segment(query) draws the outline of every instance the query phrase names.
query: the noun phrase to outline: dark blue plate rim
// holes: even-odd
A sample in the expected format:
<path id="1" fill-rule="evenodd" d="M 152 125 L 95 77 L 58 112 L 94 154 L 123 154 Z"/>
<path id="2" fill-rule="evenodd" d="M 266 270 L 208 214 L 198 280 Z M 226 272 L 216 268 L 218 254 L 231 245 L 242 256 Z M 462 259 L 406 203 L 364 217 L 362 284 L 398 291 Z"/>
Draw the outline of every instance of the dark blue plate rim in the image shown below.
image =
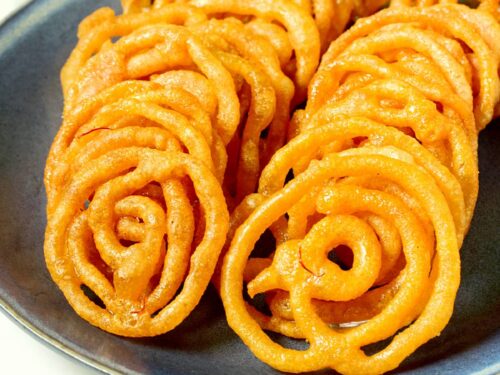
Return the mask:
<path id="1" fill-rule="evenodd" d="M 33 337 L 44 344 L 51 349 L 56 349 L 55 352 L 66 354 L 69 358 L 78 360 L 81 363 L 104 373 L 111 374 L 120 374 L 103 363 L 94 360 L 70 348 L 35 326 L 27 319 L 20 314 L 0 296 L 0 309 L 9 319 L 28 332 Z M 34 13 L 40 2 L 36 0 L 32 0 L 13 13 L 0 24 L 0 54 L 9 44 L 9 31 L 15 28 L 16 24 L 26 19 L 28 15 Z"/>
<path id="2" fill-rule="evenodd" d="M 25 317 L 18 312 L 0 296 L 0 311 L 13 322 L 29 333 L 32 337 L 46 346 L 55 352 L 64 354 L 70 359 L 76 360 L 81 363 L 103 373 L 115 375 L 120 373 L 104 363 L 93 359 L 69 347 L 34 325 Z M 40 5 L 41 1 L 37 0 L 32 0 L 6 18 L 0 25 L 0 55 L 15 42 L 9 39 L 16 39 L 15 35 L 11 38 L 9 32 L 14 31 L 19 23 L 26 22 L 31 17 L 36 18 L 36 12 Z M 471 375 L 491 375 L 500 374 L 500 357 L 498 362 L 481 370 L 470 374 Z"/>

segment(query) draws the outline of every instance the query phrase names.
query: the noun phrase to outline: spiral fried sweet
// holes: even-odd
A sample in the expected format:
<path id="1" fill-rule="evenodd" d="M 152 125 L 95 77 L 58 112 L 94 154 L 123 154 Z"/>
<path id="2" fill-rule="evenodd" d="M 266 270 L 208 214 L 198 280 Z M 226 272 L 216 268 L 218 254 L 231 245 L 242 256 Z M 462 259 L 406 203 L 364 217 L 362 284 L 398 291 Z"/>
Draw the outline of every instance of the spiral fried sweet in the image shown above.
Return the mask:
<path id="1" fill-rule="evenodd" d="M 187 3 L 199 9 L 209 17 L 220 15 L 224 18 L 238 17 L 253 34 L 252 40 L 262 38 L 272 45 L 280 57 L 280 62 L 282 66 L 289 74 L 296 84 L 296 101 L 298 102 L 304 98 L 308 84 L 318 65 L 320 50 L 320 40 L 318 30 L 311 15 L 303 5 L 287 0 L 255 0 L 244 2 L 233 0 L 181 0 L 175 3 Z M 144 4 L 149 2 L 151 9 L 161 9 L 170 6 L 171 1 L 143 1 L 124 1 L 124 8 L 132 10 L 144 9 Z"/>
<path id="2" fill-rule="evenodd" d="M 124 336 L 151 336 L 167 332 L 182 322 L 197 304 L 209 282 L 224 242 L 228 223 L 228 214 L 220 183 L 223 177 L 226 158 L 224 145 L 212 127 L 209 115 L 194 95 L 176 86 L 164 86 L 154 82 L 129 80 L 115 85 L 81 101 L 72 111 L 66 113 L 63 124 L 53 144 L 47 163 L 45 180 L 48 199 L 45 250 L 46 262 L 53 278 L 77 313 L 93 324 L 107 331 Z M 93 299 L 88 290 L 98 298 Z"/>
<path id="3" fill-rule="evenodd" d="M 313 112 L 320 108 L 331 96 L 336 87 L 329 82 L 332 73 L 330 66 L 349 54 L 365 54 L 380 57 L 405 73 L 420 76 L 428 81 L 427 85 L 416 87 L 424 92 L 429 89 L 425 86 L 445 85 L 458 97 L 452 101 L 463 100 L 462 104 L 465 108 L 460 111 L 456 103 L 452 111 L 459 115 L 464 126 L 471 131 L 472 126 L 467 118 L 472 109 L 478 130 L 483 129 L 491 120 L 499 98 L 498 67 L 500 48 L 497 42 L 500 26 L 492 13 L 455 4 L 413 8 L 407 7 L 393 7 L 361 20 L 334 43 L 323 57 L 322 64 L 309 88 L 308 110 Z M 362 80 L 367 75 L 360 75 L 352 80 L 352 85 Z M 344 53 L 345 48 L 353 48 L 350 53 Z"/>
<path id="4" fill-rule="evenodd" d="M 239 123 L 239 105 L 232 75 L 185 27 L 176 25 L 142 26 L 142 16 L 115 19 L 112 13 L 103 9 L 87 19 L 82 26 L 80 43 L 67 64 L 63 80 L 66 85 L 64 120 L 51 148 L 47 162 L 45 180 L 48 199 L 45 257 L 51 275 L 77 313 L 91 323 L 107 331 L 124 336 L 153 336 L 172 330 L 185 319 L 198 303 L 211 278 L 225 240 L 228 224 L 228 212 L 221 186 L 227 163 L 226 145 Z M 153 65 L 143 64 L 143 54 L 159 41 L 167 41 L 167 50 L 174 53 L 169 60 L 149 60 Z M 214 89 L 209 79 L 227 84 L 232 90 Z M 144 80 L 134 80 L 159 69 L 161 73 Z M 199 71 L 187 69 L 171 70 L 167 68 L 184 64 Z M 157 16 L 161 19 L 177 12 L 161 10 Z M 108 39 L 121 34 L 125 36 L 112 46 Z M 188 9 L 174 5 L 174 9 Z"/>
<path id="5" fill-rule="evenodd" d="M 257 1 L 243 8 L 236 4 L 224 3 L 190 4 L 163 2 L 123 1 L 124 15 L 117 15 L 109 8 L 100 9 L 83 21 L 79 29 L 79 42 L 63 69 L 62 78 L 65 100 L 65 116 L 69 117 L 81 101 L 117 84 L 129 80 L 147 80 L 184 89 L 195 96 L 210 116 L 213 127 L 227 149 L 230 161 L 224 181 L 224 189 L 232 207 L 247 195 L 255 191 L 260 171 L 277 149 L 285 143 L 293 98 L 300 90 L 302 97 L 319 61 L 319 42 L 318 33 L 311 16 L 293 3 Z M 284 23 L 288 31 L 260 18 L 265 16 Z M 285 66 L 295 66 L 293 75 L 296 85 L 285 73 Z M 257 30 L 269 30 L 275 37 L 264 38 Z M 223 19 L 209 18 L 216 12 L 228 13 Z M 253 22 L 247 22 L 241 18 L 255 16 Z M 292 56 L 296 57 L 297 63 L 291 61 Z"/>
<path id="6" fill-rule="evenodd" d="M 458 287 L 459 274 L 458 240 L 449 206 L 433 177 L 416 161 L 414 156 L 393 146 L 359 148 L 359 152 L 343 151 L 329 154 L 321 161 L 311 162 L 310 167 L 272 195 L 256 208 L 236 233 L 224 262 L 221 291 L 229 324 L 260 359 L 281 371 L 300 372 L 330 367 L 345 373 L 380 373 L 394 367 L 411 352 L 431 338 L 445 326 L 452 312 L 452 301 Z M 270 317 L 246 305 L 242 293 L 245 281 L 249 296 L 279 290 L 289 293 L 288 306 L 293 314 L 289 320 L 282 311 Z M 286 228 L 278 228 L 286 233 L 278 243 L 272 259 L 248 258 L 256 242 L 266 229 L 277 224 L 286 213 L 288 217 Z M 344 126 L 327 126 L 339 139 L 366 134 L 361 128 L 371 128 L 376 131 L 389 128 L 362 118 L 345 119 Z M 297 151 L 306 143 L 311 144 L 326 135 L 326 128 L 297 137 L 276 154 L 276 159 L 291 164 L 298 155 Z M 304 351 L 287 350 L 275 343 L 263 332 L 263 328 L 277 331 L 293 337 L 306 337 L 310 347 Z M 348 246 L 354 255 L 351 270 L 344 271 L 327 259 L 328 252 L 340 245 Z M 383 263 L 392 260 L 393 267 L 402 265 L 396 261 L 401 254 L 405 261 L 396 276 L 376 289 L 370 289 L 382 275 Z M 394 338 L 388 347 L 373 356 L 366 356 L 360 348 L 389 337 L 413 321 L 412 325 Z M 391 235 L 402 244 L 392 249 L 390 234 L 383 227 L 371 226 L 367 216 L 374 216 L 388 227 L 396 229 Z M 346 331 L 329 325 L 354 322 L 360 324 Z M 378 235 L 377 229 L 390 238 L 386 241 Z M 421 152 L 423 148 L 415 141 L 412 145 Z M 383 186 L 373 186 L 370 180 L 375 179 Z M 396 138 L 398 131 L 389 129 Z M 306 200 L 309 208 L 303 212 Z M 422 211 L 414 211 L 412 204 Z"/>
<path id="7" fill-rule="evenodd" d="M 227 211 L 220 185 L 208 167 L 172 146 L 163 151 L 134 146 L 110 151 L 90 161 L 72 175 L 48 219 L 45 242 L 46 263 L 53 278 L 77 313 L 91 323 L 109 332 L 127 336 L 151 336 L 167 332 L 181 323 L 198 303 L 209 282 L 225 238 L 227 223 Z M 191 194 L 199 201 L 201 216 L 196 217 Z M 85 294 L 83 287 L 90 289 L 100 300 L 95 302 Z M 204 229 L 198 240 L 196 233 L 200 226 Z"/>

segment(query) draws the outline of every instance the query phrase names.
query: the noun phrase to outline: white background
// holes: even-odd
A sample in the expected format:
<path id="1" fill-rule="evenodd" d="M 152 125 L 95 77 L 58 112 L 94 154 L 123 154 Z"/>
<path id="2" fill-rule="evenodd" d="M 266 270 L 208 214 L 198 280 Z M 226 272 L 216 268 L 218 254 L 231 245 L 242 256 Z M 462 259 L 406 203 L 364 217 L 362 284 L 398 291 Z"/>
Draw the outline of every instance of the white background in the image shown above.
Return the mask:
<path id="1" fill-rule="evenodd" d="M 0 374 L 10 375 L 11 374 L 18 374 L 22 375 L 26 374 L 49 375 L 69 374 L 74 375 L 93 375 L 100 374 L 95 370 L 91 369 L 48 347 L 35 339 L 25 330 L 17 325 L 2 312 L 0 314 Z M 29 2 L 29 0 L 0 0 L 0 24 L 14 11 Z"/>

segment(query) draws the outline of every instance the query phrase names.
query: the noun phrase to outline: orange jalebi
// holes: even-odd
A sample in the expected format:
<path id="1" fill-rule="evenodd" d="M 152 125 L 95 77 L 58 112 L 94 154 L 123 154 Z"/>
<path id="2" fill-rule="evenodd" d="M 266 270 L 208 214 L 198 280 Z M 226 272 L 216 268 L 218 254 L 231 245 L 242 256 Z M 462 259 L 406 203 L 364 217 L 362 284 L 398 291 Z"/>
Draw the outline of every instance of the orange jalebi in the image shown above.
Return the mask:
<path id="1" fill-rule="evenodd" d="M 181 323 L 197 304 L 209 282 L 225 237 L 227 225 L 227 211 L 219 184 L 209 169 L 194 158 L 172 148 L 163 151 L 134 146 L 113 150 L 91 161 L 72 175 L 49 217 L 45 241 L 45 253 L 47 264 L 53 278 L 77 313 L 93 324 L 112 333 L 129 336 L 150 336 L 167 332 Z M 190 183 L 199 202 L 203 217 L 195 217 L 190 198 Z M 101 307 L 84 293 L 83 285 L 88 288 L 103 302 Z M 202 222 L 204 230 L 201 239 L 195 240 L 196 229 Z M 160 199 L 147 193 L 147 187 L 158 188 Z M 181 292 L 176 295 L 182 282 Z"/>
<path id="2" fill-rule="evenodd" d="M 121 82 L 128 80 L 150 80 L 169 86 L 178 86 L 194 95 L 209 112 L 216 132 L 228 149 L 230 162 L 224 186 L 226 193 L 236 204 L 246 195 L 255 191 L 260 171 L 277 149 L 285 143 L 293 97 L 299 102 L 319 61 L 319 39 L 312 17 L 294 4 L 285 2 L 279 4 L 266 1 L 255 1 L 252 6 L 242 9 L 236 4 L 186 4 L 165 2 L 123 1 L 125 14 L 116 16 L 110 8 L 100 9 L 83 21 L 79 29 L 79 42 L 62 71 L 62 79 L 65 98 L 65 116 L 70 116 L 79 102 Z M 207 18 L 219 7 L 224 7 L 224 12 L 233 15 L 272 15 L 288 27 L 288 33 L 269 21 L 255 18 L 254 22 L 247 22 L 230 16 L 220 20 Z M 266 30 L 274 29 L 282 42 L 255 33 L 255 29 Z M 293 65 L 295 86 L 285 73 L 286 69 Z M 291 61 L 292 56 L 296 57 L 297 63 Z"/>

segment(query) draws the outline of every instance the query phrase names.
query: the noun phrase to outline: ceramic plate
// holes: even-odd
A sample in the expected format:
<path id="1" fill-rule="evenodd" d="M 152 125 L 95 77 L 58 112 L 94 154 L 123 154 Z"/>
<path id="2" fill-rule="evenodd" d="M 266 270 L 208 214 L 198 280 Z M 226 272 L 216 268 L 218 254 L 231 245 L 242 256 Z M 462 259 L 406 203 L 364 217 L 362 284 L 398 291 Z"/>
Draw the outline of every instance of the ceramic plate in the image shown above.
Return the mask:
<path id="1" fill-rule="evenodd" d="M 151 339 L 127 339 L 108 334 L 86 323 L 74 313 L 50 278 L 43 261 L 43 242 L 45 223 L 45 193 L 42 182 L 45 159 L 51 142 L 60 124 L 62 101 L 59 79 L 59 71 L 76 42 L 76 31 L 79 21 L 93 10 L 106 4 L 118 8 L 118 1 L 37 0 L 10 19 L 0 28 L 0 304 L 9 314 L 39 337 L 70 355 L 105 372 L 153 374 L 257 374 L 277 374 L 255 358 L 226 324 L 221 303 L 211 286 L 199 305 L 189 318 L 173 332 Z M 480 195 L 473 223 L 462 250 L 462 282 L 451 322 L 440 336 L 422 347 L 402 364 L 396 373 L 407 374 L 494 374 L 500 370 L 500 124 L 490 126 L 480 137 Z"/>

